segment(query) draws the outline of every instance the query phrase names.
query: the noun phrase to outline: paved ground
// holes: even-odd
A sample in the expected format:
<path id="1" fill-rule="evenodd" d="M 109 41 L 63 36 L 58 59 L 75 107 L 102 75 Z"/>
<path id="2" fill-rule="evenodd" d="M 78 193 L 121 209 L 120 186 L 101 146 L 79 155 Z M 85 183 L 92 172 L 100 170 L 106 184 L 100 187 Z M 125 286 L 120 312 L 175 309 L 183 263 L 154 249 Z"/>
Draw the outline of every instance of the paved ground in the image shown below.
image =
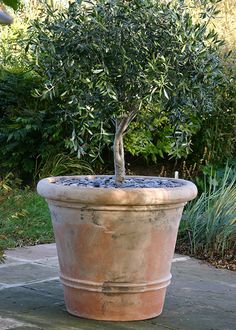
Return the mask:
<path id="1" fill-rule="evenodd" d="M 62 289 L 58 277 L 58 263 L 54 244 L 9 250 L 5 264 L 0 264 L 0 330 L 12 329 L 23 330 L 73 330 L 77 329 L 82 330 L 155 330 L 177 329 L 190 330 L 236 330 L 236 273 L 225 270 L 218 270 L 208 265 L 187 257 L 176 255 L 173 261 L 172 273 L 173 277 L 172 283 L 168 289 L 164 311 L 162 315 L 154 319 L 136 322 L 99 322 L 77 318 L 68 314 L 65 309 Z"/>

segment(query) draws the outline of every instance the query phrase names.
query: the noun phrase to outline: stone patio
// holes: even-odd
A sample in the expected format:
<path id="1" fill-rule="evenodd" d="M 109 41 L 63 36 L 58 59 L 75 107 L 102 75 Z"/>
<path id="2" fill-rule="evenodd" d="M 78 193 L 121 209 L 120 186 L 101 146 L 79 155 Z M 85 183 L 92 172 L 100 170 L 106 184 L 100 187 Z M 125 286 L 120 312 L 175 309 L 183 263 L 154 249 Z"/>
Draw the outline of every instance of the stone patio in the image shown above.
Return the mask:
<path id="1" fill-rule="evenodd" d="M 167 292 L 165 307 L 162 315 L 156 318 L 145 321 L 133 322 L 102 322 L 76 318 L 67 313 L 64 305 L 63 292 L 58 276 L 58 262 L 55 244 L 48 244 L 31 247 L 21 248 L 7 251 L 5 264 L 0 264 L 0 330 L 12 329 L 23 330 L 31 329 L 36 330 L 72 330 L 76 329 L 83 330 L 96 329 L 103 330 L 164 330 L 169 329 L 174 330 L 178 329 L 195 330 L 236 330 L 236 273 L 226 270 L 218 270 L 207 264 L 191 258 L 175 254 L 173 261 L 172 272 L 173 278 Z"/>

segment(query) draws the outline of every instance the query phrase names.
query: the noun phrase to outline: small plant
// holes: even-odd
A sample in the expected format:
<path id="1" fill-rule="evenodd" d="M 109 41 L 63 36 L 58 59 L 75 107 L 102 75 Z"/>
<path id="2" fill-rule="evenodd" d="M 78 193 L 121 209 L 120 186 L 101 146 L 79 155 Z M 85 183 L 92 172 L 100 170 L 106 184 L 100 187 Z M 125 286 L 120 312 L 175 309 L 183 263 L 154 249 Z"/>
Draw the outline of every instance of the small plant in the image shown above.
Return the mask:
<path id="1" fill-rule="evenodd" d="M 21 183 L 21 180 L 14 177 L 13 173 L 9 172 L 4 177 L 0 177 L 0 201 L 2 196 L 6 195 L 11 192 L 13 188 L 17 188 Z"/>
<path id="2" fill-rule="evenodd" d="M 41 159 L 39 163 L 37 161 L 34 176 L 34 181 L 50 176 L 74 175 L 87 173 L 93 174 L 93 171 L 88 162 L 82 161 L 78 162 L 78 159 L 67 154 L 60 153 L 58 154 L 51 154 L 45 159 Z"/>
<path id="3" fill-rule="evenodd" d="M 188 246 L 188 252 L 193 255 L 206 255 L 208 256 L 216 254 L 224 257 L 229 250 L 234 251 L 233 253 L 235 256 L 236 242 L 236 168 L 227 166 L 223 171 L 216 171 L 208 166 L 203 182 L 204 186 L 203 191 L 197 200 L 190 203 L 185 210 L 179 233 L 179 239 L 178 246 L 185 244 Z M 199 186 L 202 190 L 202 185 Z"/>
<path id="4" fill-rule="evenodd" d="M 131 122 L 139 119 L 140 115 L 145 113 L 157 119 L 164 111 L 174 127 L 175 141 L 172 146 L 174 156 L 181 154 L 179 147 L 190 148 L 189 138 L 192 124 L 195 118 L 214 109 L 214 92 L 223 79 L 217 52 L 220 43 L 215 32 L 207 30 L 207 22 L 202 14 L 202 21 L 195 24 L 183 0 L 176 0 L 171 2 L 146 0 L 121 1 L 100 0 L 95 2 L 79 1 L 70 2 L 69 7 L 62 11 L 54 11 L 48 6 L 43 21 L 36 20 L 33 25 L 30 43 L 36 54 L 37 62 L 35 69 L 40 76 L 47 76 L 43 88 L 37 90 L 39 96 L 54 100 L 73 128 L 72 145 L 80 156 L 86 153 L 86 144 L 83 138 L 86 133 L 93 134 L 90 128 L 97 122 L 106 122 L 113 123 L 115 132 L 113 148 L 114 152 L 115 179 L 118 186 L 124 181 L 125 173 L 123 138 Z M 209 12 L 214 13 L 213 0 Z"/>

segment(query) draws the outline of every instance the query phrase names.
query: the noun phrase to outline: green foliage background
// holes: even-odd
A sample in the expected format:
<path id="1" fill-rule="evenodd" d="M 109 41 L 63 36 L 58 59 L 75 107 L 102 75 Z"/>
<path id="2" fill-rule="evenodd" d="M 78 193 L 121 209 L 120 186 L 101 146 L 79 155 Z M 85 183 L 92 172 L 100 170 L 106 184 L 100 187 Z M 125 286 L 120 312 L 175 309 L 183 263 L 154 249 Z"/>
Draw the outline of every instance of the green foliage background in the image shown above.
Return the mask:
<path id="1" fill-rule="evenodd" d="M 19 6 L 20 2 L 20 0 L 1 0 L 1 3 L 2 1 L 5 5 L 9 6 L 15 10 L 17 10 Z"/>
<path id="2" fill-rule="evenodd" d="M 80 143 L 79 139 L 83 137 L 82 147 L 86 147 L 87 155 L 82 158 L 96 171 L 101 170 L 102 161 L 112 160 L 111 151 L 113 129 L 106 123 L 95 123 L 84 132 L 83 136 L 72 135 L 73 129 L 71 123 L 57 106 L 59 99 L 52 102 L 45 97 L 40 98 L 37 92 L 40 86 L 45 83 L 45 78 L 35 72 L 34 67 L 37 60 L 32 52 L 25 52 L 28 43 L 29 33 L 28 29 L 31 24 L 30 19 L 40 15 L 39 3 L 34 2 L 35 8 L 31 3 L 30 8 L 18 13 L 12 27 L 0 27 L 0 144 L 0 161 L 1 173 L 13 172 L 17 176 L 29 180 L 37 180 L 41 172 L 49 176 L 56 164 L 51 160 L 59 154 L 70 162 L 75 170 L 80 162 L 77 157 L 76 143 Z M 192 125 L 185 125 L 186 134 L 191 134 L 193 138 L 186 140 L 183 135 L 179 134 L 179 146 L 187 144 L 188 148 L 175 149 L 182 160 L 186 158 L 188 163 L 195 163 L 201 167 L 203 154 L 209 163 L 220 164 L 235 157 L 236 86 L 235 53 L 235 36 L 232 31 L 236 20 L 232 14 L 235 4 L 231 1 L 225 0 L 219 5 L 223 12 L 214 21 L 215 26 L 220 34 L 226 36 L 226 43 L 221 52 L 222 61 L 227 79 L 218 90 L 217 99 L 218 105 L 213 113 L 208 113 L 201 117 L 192 118 Z M 149 161 L 160 162 L 162 158 L 166 159 L 172 150 L 173 144 L 173 127 L 164 112 L 152 121 L 145 115 L 141 115 L 138 121 L 132 123 L 131 128 L 125 137 L 125 143 L 126 151 L 134 156 L 142 157 Z M 88 164 L 82 163 L 78 172 L 88 172 Z M 226 58 L 224 54 L 224 49 L 228 51 L 232 48 L 233 52 Z M 63 174 L 69 173 L 65 169 Z M 91 164 L 91 155 L 93 160 Z"/>

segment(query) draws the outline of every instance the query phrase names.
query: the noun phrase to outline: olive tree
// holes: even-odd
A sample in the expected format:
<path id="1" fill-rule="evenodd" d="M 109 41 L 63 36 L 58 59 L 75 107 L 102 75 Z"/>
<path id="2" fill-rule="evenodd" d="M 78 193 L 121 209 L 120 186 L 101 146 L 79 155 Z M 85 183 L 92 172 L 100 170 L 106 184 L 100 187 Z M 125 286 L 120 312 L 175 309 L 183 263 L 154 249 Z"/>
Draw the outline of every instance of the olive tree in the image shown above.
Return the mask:
<path id="1" fill-rule="evenodd" d="M 214 107 L 214 96 L 222 78 L 219 59 L 217 52 L 219 41 L 214 31 L 208 31 L 206 20 L 194 22 L 183 0 L 164 1 L 160 0 L 100 0 L 96 1 L 72 1 L 66 10 L 54 12 L 48 6 L 45 18 L 34 22 L 32 30 L 31 43 L 36 54 L 37 62 L 35 69 L 40 75 L 47 76 L 43 88 L 37 92 L 43 97 L 48 97 L 55 101 L 67 116 L 77 121 L 72 138 L 75 149 L 82 150 L 83 134 L 96 122 L 109 119 L 115 126 L 113 150 L 114 154 L 115 180 L 119 186 L 125 179 L 125 168 L 123 138 L 131 122 L 141 113 L 153 114 L 153 119 L 165 111 L 179 132 L 186 119 L 191 123 L 191 117 L 211 111 Z"/>

